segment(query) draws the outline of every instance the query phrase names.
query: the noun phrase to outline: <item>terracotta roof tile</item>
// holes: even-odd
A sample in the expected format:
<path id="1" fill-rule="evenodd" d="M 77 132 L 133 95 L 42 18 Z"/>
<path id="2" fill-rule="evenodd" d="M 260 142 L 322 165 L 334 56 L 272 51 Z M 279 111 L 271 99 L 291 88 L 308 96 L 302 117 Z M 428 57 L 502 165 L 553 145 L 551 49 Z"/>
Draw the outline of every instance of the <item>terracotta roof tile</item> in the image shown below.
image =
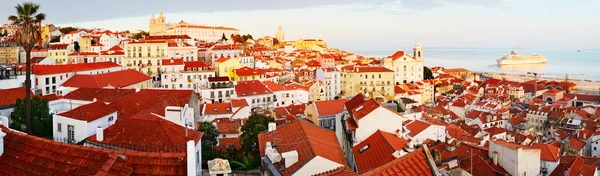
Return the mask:
<path id="1" fill-rule="evenodd" d="M 377 175 L 395 175 L 418 176 L 428 176 L 433 175 L 430 167 L 428 163 L 428 156 L 426 156 L 424 150 L 421 148 L 417 149 L 412 152 L 394 160 L 388 163 L 363 174 L 361 174 L 366 176 Z"/>
<path id="2" fill-rule="evenodd" d="M 163 59 L 162 58 L 161 63 L 163 66 L 180 65 L 184 65 L 184 62 L 183 58 L 173 58 L 171 59 Z"/>
<path id="3" fill-rule="evenodd" d="M 233 112 L 232 108 L 231 103 L 215 103 L 213 104 L 203 104 L 199 105 L 204 107 L 200 109 L 204 109 L 204 114 L 232 114 Z"/>
<path id="4" fill-rule="evenodd" d="M 15 105 L 16 101 L 17 98 L 25 99 L 26 89 L 25 87 L 18 87 L 20 88 L 16 88 L 6 89 L 0 90 L 0 107 L 7 106 Z M 31 96 L 32 98 L 34 94 L 31 90 Z"/>
<path id="5" fill-rule="evenodd" d="M 69 111 L 58 114 L 57 115 L 70 118 L 73 119 L 91 122 L 105 116 L 115 112 L 117 111 L 115 110 L 103 102 L 95 102 L 89 104 L 78 107 Z"/>
<path id="6" fill-rule="evenodd" d="M 432 125 L 428 123 L 420 120 L 414 120 L 414 121 L 404 126 L 410 131 L 408 135 L 412 137 L 416 136 L 418 134 Z"/>
<path id="7" fill-rule="evenodd" d="M 236 149 L 240 149 L 241 147 L 241 142 L 240 138 L 218 138 L 219 145 L 214 147 L 215 150 L 220 151 L 224 151 L 228 149 L 229 148 L 233 147 Z"/>
<path id="8" fill-rule="evenodd" d="M 347 166 L 342 166 L 332 170 L 326 171 L 325 172 L 314 175 L 315 176 L 354 176 L 359 175 L 352 170 L 352 169 Z"/>
<path id="9" fill-rule="evenodd" d="M 316 107 L 318 115 L 321 116 L 328 116 L 337 114 L 345 112 L 344 111 L 344 104 L 348 101 L 345 99 L 340 99 L 336 100 L 318 101 L 314 102 L 314 106 Z"/>
<path id="10" fill-rule="evenodd" d="M 100 102 L 111 102 L 120 98 L 127 95 L 135 93 L 135 89 L 110 89 L 90 88 L 79 88 L 64 96 L 65 99 L 91 101 L 95 98 Z"/>
<path id="11" fill-rule="evenodd" d="M 193 70 L 191 69 L 196 68 L 198 70 L 213 70 L 211 66 L 202 61 L 191 61 L 187 62 L 184 62 L 184 70 Z"/>
<path id="12" fill-rule="evenodd" d="M 558 162 L 560 158 L 560 151 L 559 153 L 560 148 L 558 147 L 556 147 L 550 144 L 547 144 L 533 143 L 531 147 L 536 148 L 541 150 L 541 160 L 548 161 Z"/>
<path id="13" fill-rule="evenodd" d="M 240 97 L 251 96 L 256 95 L 269 94 L 273 92 L 265 86 L 262 82 L 254 80 L 250 81 L 239 81 L 235 87 L 236 94 Z"/>
<path id="14" fill-rule="evenodd" d="M 265 156 L 266 142 L 270 142 L 277 147 L 278 152 L 282 153 L 296 150 L 298 153 L 298 161 L 293 165 L 280 172 L 283 175 L 290 175 L 294 173 L 304 166 L 309 161 L 315 157 L 319 156 L 341 165 L 347 165 L 341 148 L 334 132 L 319 127 L 305 120 L 297 120 L 286 124 L 278 126 L 276 130 L 272 132 L 266 132 L 260 133 L 258 137 L 260 147 L 261 156 Z M 276 163 L 276 169 L 280 163 Z"/>
<path id="15" fill-rule="evenodd" d="M 359 173 L 363 173 L 383 165 L 396 159 L 393 154 L 397 151 L 401 151 L 405 148 L 407 148 L 407 141 L 403 138 L 399 138 L 394 134 L 378 130 L 378 131 L 373 134 L 363 141 L 353 147 L 353 151 Z"/>
<path id="16" fill-rule="evenodd" d="M 86 74 L 77 74 L 73 76 L 63 83 L 62 86 L 68 87 L 89 88 L 104 88 L 110 86 L 116 88 L 121 88 L 129 86 L 140 83 L 146 81 L 153 79 L 145 74 L 144 74 L 132 69 L 118 71 L 92 75 Z"/>
<path id="17" fill-rule="evenodd" d="M 86 139 L 86 142 L 113 146 L 114 147 L 126 149 L 143 152 L 186 152 L 186 141 L 189 139 L 198 142 L 201 138 L 203 133 L 192 129 L 188 129 L 188 137 L 185 136 L 185 127 L 179 125 L 150 113 L 140 113 L 140 114 L 132 117 L 118 118 L 116 123 L 104 130 L 104 141 L 96 141 L 96 135 L 92 135 Z M 152 135 L 147 134 L 152 130 Z"/>

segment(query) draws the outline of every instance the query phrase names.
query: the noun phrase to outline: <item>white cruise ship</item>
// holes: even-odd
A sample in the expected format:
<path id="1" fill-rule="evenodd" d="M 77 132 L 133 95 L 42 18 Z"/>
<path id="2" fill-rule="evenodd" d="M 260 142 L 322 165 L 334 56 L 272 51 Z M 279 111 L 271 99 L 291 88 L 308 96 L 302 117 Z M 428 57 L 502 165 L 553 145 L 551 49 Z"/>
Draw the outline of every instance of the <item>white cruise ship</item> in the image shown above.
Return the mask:
<path id="1" fill-rule="evenodd" d="M 530 55 L 518 55 L 516 52 L 512 51 L 510 55 L 505 56 L 500 59 L 497 60 L 499 66 L 500 65 L 506 65 L 525 64 L 532 64 L 545 63 L 548 59 L 541 55 L 540 54 L 534 53 Z"/>

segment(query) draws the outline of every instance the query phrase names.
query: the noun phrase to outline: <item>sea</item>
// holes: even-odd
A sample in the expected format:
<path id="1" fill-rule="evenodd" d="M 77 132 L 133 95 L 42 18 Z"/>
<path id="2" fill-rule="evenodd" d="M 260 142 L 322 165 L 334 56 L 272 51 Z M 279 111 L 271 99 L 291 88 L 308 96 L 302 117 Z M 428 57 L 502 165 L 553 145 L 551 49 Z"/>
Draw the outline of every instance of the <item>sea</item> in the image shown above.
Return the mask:
<path id="1" fill-rule="evenodd" d="M 429 67 L 436 66 L 442 66 L 446 68 L 463 68 L 477 72 L 503 73 L 518 74 L 525 74 L 532 72 L 548 77 L 564 77 L 566 73 L 571 78 L 578 78 L 585 79 L 600 80 L 600 49 L 584 49 L 580 52 L 576 49 L 492 49 L 470 48 L 423 48 L 423 56 L 425 61 L 425 65 Z M 542 55 L 548 59 L 547 63 L 543 64 L 536 64 L 503 66 L 499 66 L 496 61 L 502 57 L 511 53 L 512 50 L 520 54 L 528 54 L 537 53 Z M 398 50 L 347 50 L 350 52 L 369 57 L 386 57 L 393 54 Z M 405 52 L 412 54 L 412 50 L 405 50 Z"/>

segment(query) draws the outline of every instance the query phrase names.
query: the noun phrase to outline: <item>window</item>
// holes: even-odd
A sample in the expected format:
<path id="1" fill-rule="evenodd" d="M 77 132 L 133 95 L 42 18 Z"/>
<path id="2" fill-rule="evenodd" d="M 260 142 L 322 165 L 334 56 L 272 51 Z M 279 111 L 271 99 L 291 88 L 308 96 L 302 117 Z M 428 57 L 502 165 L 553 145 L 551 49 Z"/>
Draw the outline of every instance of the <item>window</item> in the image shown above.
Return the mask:
<path id="1" fill-rule="evenodd" d="M 108 122 L 112 122 L 114 120 L 114 116 L 110 116 L 108 119 Z"/>
<path id="2" fill-rule="evenodd" d="M 62 132 L 62 124 L 61 123 L 57 123 L 57 132 Z M 594 150 L 595 150 L 595 149 L 594 148 Z"/>
<path id="3" fill-rule="evenodd" d="M 50 82 L 49 78 L 47 78 L 46 77 L 45 82 L 46 85 L 50 84 Z"/>

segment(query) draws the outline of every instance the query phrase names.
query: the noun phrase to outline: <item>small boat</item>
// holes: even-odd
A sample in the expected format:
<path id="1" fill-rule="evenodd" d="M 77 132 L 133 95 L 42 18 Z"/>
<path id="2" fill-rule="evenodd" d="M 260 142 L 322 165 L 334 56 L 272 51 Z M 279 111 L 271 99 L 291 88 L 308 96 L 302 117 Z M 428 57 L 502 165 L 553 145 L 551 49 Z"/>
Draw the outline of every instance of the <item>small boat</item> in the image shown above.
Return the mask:
<path id="1" fill-rule="evenodd" d="M 576 51 L 581 52 L 582 52 L 582 49 L 579 49 Z"/>

